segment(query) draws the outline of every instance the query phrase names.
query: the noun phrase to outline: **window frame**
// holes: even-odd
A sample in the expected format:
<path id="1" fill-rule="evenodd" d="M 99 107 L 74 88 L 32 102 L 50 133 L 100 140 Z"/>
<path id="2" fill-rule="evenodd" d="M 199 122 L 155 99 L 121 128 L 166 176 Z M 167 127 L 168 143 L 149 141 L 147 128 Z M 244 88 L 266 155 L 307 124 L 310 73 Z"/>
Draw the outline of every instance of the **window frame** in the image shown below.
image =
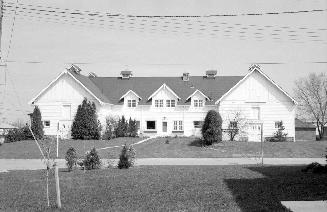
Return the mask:
<path id="1" fill-rule="evenodd" d="M 127 102 L 127 107 L 131 108 L 135 108 L 137 105 L 137 101 L 134 99 L 128 99 Z"/>
<path id="2" fill-rule="evenodd" d="M 197 128 L 202 128 L 204 121 L 193 121 L 193 124 L 194 128 L 199 129 Z M 198 122 L 198 124 L 195 123 Z"/>
<path id="3" fill-rule="evenodd" d="M 173 123 L 173 131 L 183 131 L 184 130 L 183 121 L 179 120 L 174 120 Z"/>
<path id="4" fill-rule="evenodd" d="M 43 124 L 44 128 L 50 128 L 51 124 L 51 121 L 49 120 L 44 120 L 42 124 Z M 50 123 L 48 124 L 50 125 L 46 125 L 46 122 Z"/>
<path id="5" fill-rule="evenodd" d="M 157 108 L 163 108 L 164 104 L 163 106 L 163 99 L 155 99 L 155 105 L 153 105 Z"/>
<path id="6" fill-rule="evenodd" d="M 146 130 L 149 131 L 156 131 L 157 130 L 157 126 L 156 121 L 152 120 L 147 120 L 146 123 Z M 152 129 L 148 128 L 148 122 L 154 122 L 154 129 Z"/>
<path id="7" fill-rule="evenodd" d="M 166 102 L 166 107 L 171 108 L 176 107 L 176 101 L 173 99 L 167 99 Z"/>

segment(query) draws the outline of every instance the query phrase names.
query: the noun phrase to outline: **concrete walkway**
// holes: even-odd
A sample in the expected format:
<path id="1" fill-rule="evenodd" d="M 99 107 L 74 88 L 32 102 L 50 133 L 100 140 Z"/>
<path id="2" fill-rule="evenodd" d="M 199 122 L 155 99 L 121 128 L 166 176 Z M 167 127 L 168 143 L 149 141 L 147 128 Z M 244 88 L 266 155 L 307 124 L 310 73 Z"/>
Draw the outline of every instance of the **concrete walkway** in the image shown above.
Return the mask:
<path id="1" fill-rule="evenodd" d="M 132 146 L 140 144 L 145 142 L 149 140 L 157 137 L 158 136 L 154 136 L 147 138 L 132 144 L 131 144 Z M 111 146 L 102 148 L 95 149 L 98 150 L 96 151 L 108 149 L 117 148 L 124 146 L 125 145 L 119 145 L 115 146 Z"/>
<path id="2" fill-rule="evenodd" d="M 326 212 L 327 210 L 327 201 L 281 201 L 282 206 L 283 205 L 294 212 L 308 212 L 306 211 L 315 212 Z"/>
<path id="3" fill-rule="evenodd" d="M 261 164 L 261 158 L 141 158 L 137 159 L 135 165 L 139 166 L 146 165 L 187 165 L 185 166 L 192 165 L 254 165 Z M 36 170 L 43 169 L 46 167 L 43 161 L 39 159 L 0 159 L 0 172 L 4 172 L 8 170 Z M 317 162 L 323 164 L 327 163 L 325 158 L 264 158 L 264 165 L 297 165 L 308 164 L 313 162 Z M 109 161 L 113 164 L 117 164 L 118 159 L 103 159 L 103 165 L 106 167 Z M 58 159 L 58 168 L 64 168 L 66 167 L 64 159 Z"/>

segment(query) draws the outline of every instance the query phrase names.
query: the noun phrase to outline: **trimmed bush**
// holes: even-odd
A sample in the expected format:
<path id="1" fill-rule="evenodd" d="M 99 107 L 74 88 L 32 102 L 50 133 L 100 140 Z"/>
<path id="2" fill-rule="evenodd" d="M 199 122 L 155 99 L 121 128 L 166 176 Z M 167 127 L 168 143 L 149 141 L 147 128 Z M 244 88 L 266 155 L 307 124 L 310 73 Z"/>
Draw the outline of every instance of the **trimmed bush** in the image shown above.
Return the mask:
<path id="1" fill-rule="evenodd" d="M 38 107 L 39 106 L 35 106 L 33 112 L 31 116 L 31 129 L 33 133 L 37 140 L 38 139 L 42 139 L 44 135 L 44 131 L 43 130 L 44 126 L 43 126 L 41 113 Z"/>
<path id="2" fill-rule="evenodd" d="M 70 147 L 67 151 L 65 156 L 66 164 L 69 172 L 70 171 L 72 170 L 75 165 L 76 167 L 77 157 L 76 150 L 72 147 Z"/>
<path id="3" fill-rule="evenodd" d="M 222 119 L 219 113 L 218 113 L 214 110 L 209 110 L 205 118 L 204 123 L 202 127 L 202 134 L 205 146 L 206 145 L 211 145 L 215 142 L 221 142 L 222 140 Z"/>
<path id="4" fill-rule="evenodd" d="M 129 146 L 125 144 L 126 145 L 124 145 L 119 158 L 118 167 L 120 169 L 128 169 L 128 168 L 133 166 L 134 165 L 136 153 L 133 147 L 130 144 Z"/>
<path id="5" fill-rule="evenodd" d="M 9 130 L 7 134 L 5 136 L 5 143 L 9 143 L 24 140 L 28 140 L 33 139 L 33 137 L 28 126 L 27 125 L 23 127 L 18 129 L 13 129 Z"/>
<path id="6" fill-rule="evenodd" d="M 83 164 L 85 168 L 85 169 L 89 170 L 94 169 L 99 169 L 101 166 L 101 161 L 100 157 L 97 152 L 95 148 L 94 148 L 92 149 L 91 150 L 91 151 L 87 153 L 84 160 L 83 159 Z"/>
<path id="7" fill-rule="evenodd" d="M 94 102 L 87 101 L 86 97 L 82 103 L 82 104 L 78 106 L 77 112 L 72 125 L 71 134 L 74 140 L 75 139 L 96 139 L 96 140 L 100 139 L 100 132 L 101 128 L 97 119 L 96 108 L 96 106 Z"/>

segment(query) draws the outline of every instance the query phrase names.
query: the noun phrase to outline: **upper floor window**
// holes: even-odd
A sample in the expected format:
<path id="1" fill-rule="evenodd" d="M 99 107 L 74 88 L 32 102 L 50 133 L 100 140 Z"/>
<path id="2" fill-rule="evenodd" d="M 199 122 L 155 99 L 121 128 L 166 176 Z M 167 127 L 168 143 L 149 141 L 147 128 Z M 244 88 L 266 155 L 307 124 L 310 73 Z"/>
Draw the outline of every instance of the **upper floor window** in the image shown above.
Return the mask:
<path id="1" fill-rule="evenodd" d="M 203 100 L 199 100 L 195 99 L 194 102 L 194 107 L 203 107 Z"/>
<path id="2" fill-rule="evenodd" d="M 129 108 L 130 107 L 136 107 L 136 100 L 128 100 L 128 102 L 127 103 L 129 104 L 127 104 Z"/>
<path id="3" fill-rule="evenodd" d="M 175 105 L 175 100 L 166 100 L 166 107 L 175 107 L 176 103 Z"/>
<path id="4" fill-rule="evenodd" d="M 155 100 L 155 107 L 163 107 L 163 100 Z"/>

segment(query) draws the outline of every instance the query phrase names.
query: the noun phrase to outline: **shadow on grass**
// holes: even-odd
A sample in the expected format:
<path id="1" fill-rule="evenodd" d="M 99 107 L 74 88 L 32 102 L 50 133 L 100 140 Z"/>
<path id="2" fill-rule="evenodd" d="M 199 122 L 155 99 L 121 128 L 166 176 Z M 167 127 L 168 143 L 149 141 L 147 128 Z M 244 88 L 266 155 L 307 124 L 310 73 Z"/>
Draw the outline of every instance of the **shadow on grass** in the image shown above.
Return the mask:
<path id="1" fill-rule="evenodd" d="M 233 194 L 235 200 L 242 211 L 290 211 L 281 204 L 281 201 L 302 201 L 327 200 L 327 175 L 319 174 L 305 173 L 301 172 L 302 166 L 270 166 L 268 167 L 247 167 L 252 171 L 260 173 L 265 176 L 263 178 L 243 179 L 225 179 L 224 181 Z"/>
<path id="2" fill-rule="evenodd" d="M 199 138 L 196 138 L 193 140 L 189 143 L 188 142 L 188 146 L 203 147 L 204 147 L 203 141 Z"/>

